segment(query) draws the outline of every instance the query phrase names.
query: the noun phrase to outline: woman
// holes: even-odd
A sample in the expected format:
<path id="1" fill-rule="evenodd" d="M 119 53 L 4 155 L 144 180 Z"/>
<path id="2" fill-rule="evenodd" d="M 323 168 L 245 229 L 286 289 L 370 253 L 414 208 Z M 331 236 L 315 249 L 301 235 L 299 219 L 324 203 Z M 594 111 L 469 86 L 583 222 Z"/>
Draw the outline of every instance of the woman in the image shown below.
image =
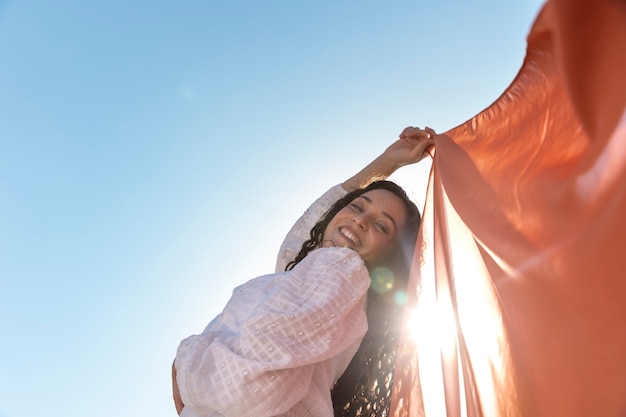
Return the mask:
<path id="1" fill-rule="evenodd" d="M 173 369 L 173 391 L 177 411 L 182 417 L 235 416 L 311 416 L 356 415 L 365 411 L 381 413 L 388 407 L 395 353 L 397 330 L 401 308 L 392 300 L 395 293 L 404 289 L 420 219 L 418 210 L 399 186 L 383 180 L 401 167 L 421 160 L 432 141 L 433 131 L 409 127 L 376 159 L 344 183 L 332 188 L 312 205 L 291 229 L 280 250 L 275 274 L 258 277 L 237 288 L 221 314 L 210 323 L 203 333 L 183 340 L 178 349 Z"/>

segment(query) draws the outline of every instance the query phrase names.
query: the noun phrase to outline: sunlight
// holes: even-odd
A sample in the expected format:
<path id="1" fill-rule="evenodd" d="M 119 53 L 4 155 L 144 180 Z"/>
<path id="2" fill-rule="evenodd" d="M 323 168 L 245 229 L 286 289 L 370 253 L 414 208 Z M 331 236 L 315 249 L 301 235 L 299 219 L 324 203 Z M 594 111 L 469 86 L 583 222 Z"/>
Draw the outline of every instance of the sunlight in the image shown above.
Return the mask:
<path id="1" fill-rule="evenodd" d="M 407 322 L 409 334 L 416 347 L 425 414 L 429 416 L 445 416 L 452 411 L 452 415 L 466 416 L 469 410 L 481 409 L 485 417 L 498 415 L 501 398 L 496 393 L 511 377 L 505 370 L 509 353 L 497 294 L 485 265 L 476 239 L 465 227 L 452 208 L 448 206 L 446 212 L 447 235 L 455 238 L 437 243 L 442 251 L 448 254 L 453 262 L 438 265 L 444 259 L 436 259 L 436 254 L 430 251 L 432 258 L 424 258 L 420 267 L 421 280 L 418 301 L 411 311 Z M 424 238 L 428 246 L 432 244 L 432 235 L 426 222 L 424 226 Z M 470 397 L 465 397 L 466 388 L 476 390 Z M 470 374 L 463 375 L 463 368 Z"/>
<path id="2" fill-rule="evenodd" d="M 436 319 L 437 308 L 435 304 L 424 298 L 420 298 L 420 303 L 411 311 L 409 320 L 410 334 L 417 349 L 419 373 L 419 379 L 421 386 L 425 415 L 430 416 L 445 416 L 445 398 L 443 389 L 444 385 L 440 349 L 440 339 L 449 339 L 445 332 L 440 332 L 441 327 Z M 431 335 L 437 335 L 437 337 L 428 337 Z"/>
<path id="3" fill-rule="evenodd" d="M 453 259 L 456 293 L 456 306 L 458 313 L 459 326 L 467 349 L 474 380 L 472 386 L 477 387 L 476 399 L 485 416 L 497 416 L 499 408 L 498 390 L 505 375 L 508 346 L 504 337 L 504 330 L 498 296 L 488 271 L 485 266 L 478 248 L 478 243 L 468 232 L 463 233 L 455 233 L 455 244 L 457 250 L 453 250 Z"/>

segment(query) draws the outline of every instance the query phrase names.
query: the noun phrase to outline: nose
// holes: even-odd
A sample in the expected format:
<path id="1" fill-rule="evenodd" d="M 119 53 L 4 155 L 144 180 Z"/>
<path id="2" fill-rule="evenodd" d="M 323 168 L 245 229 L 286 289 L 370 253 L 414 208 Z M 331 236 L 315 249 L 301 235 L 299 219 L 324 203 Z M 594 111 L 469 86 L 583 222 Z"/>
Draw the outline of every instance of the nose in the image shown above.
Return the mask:
<path id="1" fill-rule="evenodd" d="M 363 230 L 367 230 L 367 220 L 363 214 L 359 215 L 357 215 L 353 217 L 353 221 L 359 228 Z"/>

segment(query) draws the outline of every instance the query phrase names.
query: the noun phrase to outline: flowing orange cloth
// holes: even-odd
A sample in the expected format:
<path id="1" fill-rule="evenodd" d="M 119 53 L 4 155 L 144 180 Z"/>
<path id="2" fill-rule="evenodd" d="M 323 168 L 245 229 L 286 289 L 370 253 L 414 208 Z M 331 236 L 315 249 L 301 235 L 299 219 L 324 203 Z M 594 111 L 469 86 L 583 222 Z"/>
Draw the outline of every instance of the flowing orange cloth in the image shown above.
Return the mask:
<path id="1" fill-rule="evenodd" d="M 474 118 L 436 138 L 436 148 L 410 286 L 410 314 L 399 354 L 394 387 L 393 416 L 438 416 L 626 417 L 626 0 L 549 0 L 540 12 L 528 36 L 527 54 L 519 74 L 500 98 Z"/>

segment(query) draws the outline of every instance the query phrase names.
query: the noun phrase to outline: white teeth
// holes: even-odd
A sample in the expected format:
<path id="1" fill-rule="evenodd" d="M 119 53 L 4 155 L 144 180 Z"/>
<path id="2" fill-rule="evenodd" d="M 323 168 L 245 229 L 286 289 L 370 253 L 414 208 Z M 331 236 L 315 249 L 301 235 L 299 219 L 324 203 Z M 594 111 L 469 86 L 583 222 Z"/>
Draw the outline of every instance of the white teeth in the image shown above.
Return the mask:
<path id="1" fill-rule="evenodd" d="M 358 237 L 353 234 L 349 231 L 344 228 L 343 228 L 339 230 L 341 231 L 341 233 L 349 239 L 353 244 L 358 245 L 359 243 Z"/>

